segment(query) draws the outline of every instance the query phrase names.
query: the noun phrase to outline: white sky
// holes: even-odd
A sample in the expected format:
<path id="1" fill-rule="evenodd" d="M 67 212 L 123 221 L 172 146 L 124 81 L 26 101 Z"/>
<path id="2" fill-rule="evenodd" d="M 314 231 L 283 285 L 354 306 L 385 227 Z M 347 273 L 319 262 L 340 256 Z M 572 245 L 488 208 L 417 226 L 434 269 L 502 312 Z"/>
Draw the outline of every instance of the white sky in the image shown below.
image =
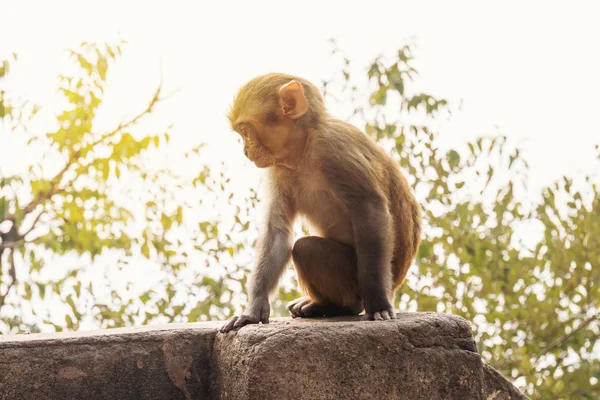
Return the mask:
<path id="1" fill-rule="evenodd" d="M 126 54 L 112 74 L 103 122 L 109 123 L 140 110 L 162 73 L 167 89 L 182 89 L 157 115 L 157 125 L 176 124 L 175 142 L 184 147 L 203 141 L 216 146 L 207 156 L 222 160 L 227 145 L 235 142 L 224 115 L 238 87 L 257 74 L 273 71 L 294 73 L 317 83 L 329 77 L 341 67 L 330 55 L 329 37 L 336 37 L 340 46 L 361 69 L 379 53 L 392 52 L 411 38 L 417 39 L 416 63 L 424 90 L 457 104 L 463 100 L 463 111 L 456 114 L 443 130 L 447 141 L 452 143 L 483 134 L 502 133 L 524 143 L 531 168 L 531 182 L 535 186 L 549 183 L 562 175 L 589 169 L 593 164 L 593 144 L 600 142 L 599 118 L 600 94 L 600 3 L 595 1 L 459 2 L 305 1 L 291 5 L 274 1 L 235 2 L 149 1 L 0 1 L 0 57 L 14 51 L 21 57 L 7 86 L 51 109 L 55 97 L 56 75 L 64 71 L 67 58 L 63 50 L 85 41 L 114 41 L 118 36 L 127 40 Z M 0 145 L 0 169 L 11 172 L 10 159 L 23 159 L 4 136 Z"/>
<path id="2" fill-rule="evenodd" d="M 390 54 L 414 37 L 418 45 L 415 64 L 420 73 L 419 85 L 424 91 L 464 106 L 443 127 L 444 143 L 455 144 L 480 135 L 503 133 L 524 147 L 529 165 L 532 191 L 561 177 L 596 168 L 593 145 L 600 142 L 600 1 L 507 1 L 497 2 L 437 1 L 405 2 L 307 1 L 292 3 L 273 1 L 218 2 L 182 1 L 12 1 L 0 0 L 0 59 L 15 51 L 19 57 L 5 88 L 45 107 L 39 127 L 52 120 L 50 113 L 57 110 L 56 76 L 67 69 L 68 61 L 65 50 L 85 41 L 114 42 L 120 37 L 128 41 L 124 56 L 109 75 L 109 89 L 97 127 L 110 126 L 144 108 L 162 73 L 167 92 L 178 87 L 181 91 L 160 108 L 152 121 L 158 128 L 174 122 L 173 147 L 183 149 L 208 141 L 212 150 L 204 153 L 207 163 L 226 161 L 234 170 L 236 178 L 252 184 L 258 177 L 257 170 L 244 159 L 224 116 L 239 86 L 258 74 L 276 71 L 300 75 L 318 84 L 340 70 L 340 64 L 331 56 L 328 38 L 334 38 L 364 76 L 366 64 L 380 53 Z M 31 157 L 20 138 L 8 135 L 0 129 L 0 171 L 13 174 L 26 168 Z M 345 117 L 351 110 L 335 110 L 338 116 Z"/>

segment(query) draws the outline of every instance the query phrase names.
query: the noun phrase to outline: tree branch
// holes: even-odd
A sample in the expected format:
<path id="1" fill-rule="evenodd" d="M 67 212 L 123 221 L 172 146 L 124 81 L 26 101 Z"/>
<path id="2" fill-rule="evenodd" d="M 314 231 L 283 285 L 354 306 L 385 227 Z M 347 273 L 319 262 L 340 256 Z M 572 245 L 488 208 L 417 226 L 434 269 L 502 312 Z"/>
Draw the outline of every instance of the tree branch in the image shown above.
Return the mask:
<path id="1" fill-rule="evenodd" d="M 102 136 L 97 140 L 88 145 L 89 148 L 93 148 L 98 145 L 102 143 L 106 140 L 112 137 L 124 129 L 135 124 L 143 117 L 151 112 L 156 104 L 160 101 L 164 100 L 166 98 L 161 98 L 160 95 L 162 91 L 162 82 L 155 92 L 150 102 L 146 108 L 141 112 L 137 115 L 128 121 L 124 123 L 120 123 L 117 128 L 112 131 L 107 133 Z"/>
<path id="2" fill-rule="evenodd" d="M 50 188 L 48 191 L 42 192 L 22 209 L 24 216 L 31 212 L 39 205 L 53 197 L 56 194 L 62 191 L 62 189 L 57 188 L 64 175 L 73 164 L 75 163 L 76 159 L 75 157 L 71 156 L 62 170 L 57 173 L 50 181 Z M 11 220 L 15 224 L 16 218 L 14 214 L 10 214 L 5 217 L 5 220 Z"/>
<path id="3" fill-rule="evenodd" d="M 50 190 L 40 193 L 38 197 L 34 199 L 23 208 L 23 214 L 24 216 L 30 213 L 39 205 L 47 201 L 60 192 L 64 191 L 64 188 L 60 188 L 60 184 L 64 175 L 69 169 L 73 165 L 79 160 L 82 151 L 78 150 L 70 155 L 68 160 L 63 169 L 56 174 L 50 181 Z M 136 123 L 146 115 L 150 113 L 158 102 L 165 99 L 160 96 L 162 92 L 162 81 L 147 107 L 137 115 L 125 123 L 120 123 L 117 128 L 101 137 L 86 147 L 91 149 L 107 140 L 126 128 Z M 8 220 L 15 221 L 15 215 L 8 214 L 3 220 Z"/>
<path id="4" fill-rule="evenodd" d="M 25 240 L 21 239 L 20 240 L 3 243 L 0 243 L 0 250 L 8 249 L 12 249 L 20 246 L 24 241 Z"/>
<path id="5" fill-rule="evenodd" d="M 32 232 L 36 225 L 39 221 L 41 217 L 45 212 L 43 209 L 36 217 L 27 231 L 20 235 L 23 239 L 30 233 Z"/>
<path id="6" fill-rule="evenodd" d="M 537 356 L 537 360 L 534 364 L 534 367 L 540 361 L 541 357 L 550 352 L 560 347 L 570 339 L 576 334 L 591 323 L 598 320 L 600 313 L 596 313 L 581 322 L 579 326 L 569 333 L 562 336 L 558 338 L 541 350 Z"/>
<path id="7" fill-rule="evenodd" d="M 0 296 L 0 309 L 4 306 L 6 298 L 16 282 L 16 271 L 14 259 L 14 250 L 11 250 L 10 254 L 9 255 L 9 264 L 10 262 L 9 270 L 9 274 L 11 277 L 11 282 L 8 286 L 4 294 Z"/>

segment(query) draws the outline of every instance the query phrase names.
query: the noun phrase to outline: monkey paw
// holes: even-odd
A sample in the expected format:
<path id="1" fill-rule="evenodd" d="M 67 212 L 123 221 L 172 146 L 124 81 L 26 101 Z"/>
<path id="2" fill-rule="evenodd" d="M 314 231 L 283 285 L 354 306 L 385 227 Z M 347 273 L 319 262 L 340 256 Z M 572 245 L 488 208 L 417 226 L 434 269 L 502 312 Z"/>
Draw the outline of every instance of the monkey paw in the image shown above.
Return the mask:
<path id="1" fill-rule="evenodd" d="M 239 316 L 234 316 L 229 319 L 226 324 L 221 327 L 220 332 L 226 333 L 234 329 L 237 329 L 249 324 L 257 324 L 261 322 L 260 318 L 251 316 L 250 315 L 243 314 Z M 268 319 L 267 321 L 262 323 L 268 323 Z"/>
<path id="2" fill-rule="evenodd" d="M 239 316 L 232 316 L 220 330 L 221 333 L 226 333 L 234 329 L 237 329 L 249 324 L 256 324 L 260 323 L 267 324 L 269 323 L 270 306 L 267 296 L 256 297 L 249 305 L 245 313 Z"/>

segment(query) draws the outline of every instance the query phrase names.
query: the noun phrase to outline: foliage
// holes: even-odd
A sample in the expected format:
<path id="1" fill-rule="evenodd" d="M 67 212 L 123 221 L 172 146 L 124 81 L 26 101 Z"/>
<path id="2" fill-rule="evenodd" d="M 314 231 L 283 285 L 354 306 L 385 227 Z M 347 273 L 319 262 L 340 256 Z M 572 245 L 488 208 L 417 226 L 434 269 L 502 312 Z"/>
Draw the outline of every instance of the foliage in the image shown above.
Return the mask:
<path id="1" fill-rule="evenodd" d="M 353 118 L 364 121 L 365 131 L 389 149 L 412 180 L 412 185 L 423 205 L 425 221 L 425 236 L 409 279 L 398 295 L 401 310 L 446 312 L 460 315 L 472 322 L 474 334 L 484 358 L 535 398 L 598 398 L 600 394 L 600 322 L 600 198 L 596 176 L 585 176 L 575 184 L 573 178 L 565 177 L 550 187 L 544 188 L 539 203 L 527 196 L 527 165 L 519 148 L 511 147 L 504 136 L 482 137 L 454 148 L 441 149 L 439 133 L 427 126 L 449 112 L 448 102 L 426 94 L 411 92 L 411 84 L 416 77 L 410 46 L 405 46 L 392 59 L 377 58 L 368 69 L 370 88 L 369 105 L 353 102 Z M 350 72 L 350 61 L 344 56 L 342 76 L 324 85 L 330 89 L 336 82 L 351 100 L 358 97 Z M 527 226 L 541 227 L 542 233 L 533 246 L 518 232 Z"/>
<path id="2" fill-rule="evenodd" d="M 1 92 L 0 116 L 10 135 L 26 138 L 27 148 L 38 153 L 25 171 L 0 177 L 0 332 L 78 329 L 84 326 L 111 327 L 158 322 L 193 321 L 228 317 L 244 303 L 244 288 L 256 238 L 255 209 L 260 199 L 255 191 L 241 194 L 233 190 L 225 166 L 207 168 L 200 159 L 202 145 L 174 158 L 183 160 L 183 169 L 198 171 L 192 178 L 176 174 L 160 156 L 169 153 L 169 128 L 155 133 L 142 125 L 163 99 L 161 86 L 141 112 L 104 133 L 96 129 L 95 121 L 103 103 L 110 67 L 121 53 L 121 45 L 109 47 L 84 44 L 70 54 L 78 67 L 78 75 L 60 77 L 60 90 L 66 102 L 48 133 L 30 133 L 27 128 L 40 109 Z M 397 298 L 400 310 L 449 312 L 470 320 L 483 357 L 535 398 L 598 398 L 600 394 L 599 326 L 600 298 L 600 198 L 596 176 L 564 177 L 535 197 L 527 190 L 527 164 L 519 148 L 511 145 L 505 136 L 483 137 L 451 147 L 445 146 L 438 125 L 452 110 L 447 101 L 415 90 L 417 74 L 409 45 L 390 57 L 377 57 L 363 76 L 352 71 L 353 64 L 337 48 L 333 52 L 343 58 L 341 75 L 322 84 L 328 100 L 349 99 L 343 104 L 353 110 L 350 120 L 363 128 L 399 161 L 424 208 L 424 236 L 417 260 Z M 274 315 L 286 315 L 284 304 L 298 295 L 290 270 L 272 307 Z M 537 238 L 524 237 L 522 231 L 529 226 L 542 232 Z M 46 169 L 50 158 L 62 160 L 56 172 Z M 99 276 L 95 270 L 107 263 L 112 266 Z M 3 64 L 0 79 L 5 75 L 12 59 Z M 223 215 L 211 211 L 227 202 Z"/>
<path id="3" fill-rule="evenodd" d="M 76 330 L 83 326 L 114 327 L 160 321 L 193 321 L 232 314 L 236 302 L 231 301 L 236 285 L 229 280 L 244 281 L 231 257 L 244 248 L 229 235 L 249 230 L 248 210 L 254 208 L 255 197 L 241 197 L 225 192 L 226 175 L 204 166 L 192 180 L 176 175 L 159 157 L 168 146 L 170 126 L 155 133 L 142 125 L 164 99 L 162 87 L 158 87 L 146 106 L 138 113 L 104 132 L 96 129 L 96 116 L 100 113 L 111 65 L 121 55 L 124 42 L 114 47 L 83 43 L 80 48 L 69 53 L 79 72 L 73 76 L 59 76 L 59 91 L 63 99 L 52 130 L 46 133 L 30 133 L 27 128 L 40 109 L 3 92 L 2 102 L 3 134 L 6 139 L 11 135 L 23 139 L 29 155 L 40 154 L 32 158 L 24 172 L 10 175 L 2 171 L 0 201 L 0 332 L 39 331 L 47 328 Z M 208 207 L 211 193 L 228 196 L 228 203 L 237 209 L 237 216 L 226 234 L 214 215 L 203 221 L 189 213 L 204 201 Z M 199 164 L 200 145 L 178 158 Z M 111 263 L 102 276 L 97 270 L 102 263 Z M 206 271 L 211 265 L 219 265 L 219 272 L 210 274 Z M 8 72 L 9 61 L 3 63 L 2 77 Z"/>

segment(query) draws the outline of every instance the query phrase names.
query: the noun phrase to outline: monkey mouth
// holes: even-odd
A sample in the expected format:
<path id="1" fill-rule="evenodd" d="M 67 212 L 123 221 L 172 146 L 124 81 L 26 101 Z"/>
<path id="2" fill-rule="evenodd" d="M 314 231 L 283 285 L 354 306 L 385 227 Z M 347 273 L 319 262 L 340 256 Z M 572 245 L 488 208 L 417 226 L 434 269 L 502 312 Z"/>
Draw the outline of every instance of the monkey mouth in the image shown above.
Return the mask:
<path id="1" fill-rule="evenodd" d="M 275 164 L 274 163 L 272 160 L 268 159 L 257 159 L 253 161 L 258 168 L 266 168 L 271 166 Z"/>
<path id="2" fill-rule="evenodd" d="M 275 164 L 275 160 L 273 156 L 271 155 L 269 151 L 264 148 L 259 148 L 259 150 L 256 155 L 255 153 L 255 158 L 252 160 L 258 168 L 266 168 L 274 165 Z"/>

